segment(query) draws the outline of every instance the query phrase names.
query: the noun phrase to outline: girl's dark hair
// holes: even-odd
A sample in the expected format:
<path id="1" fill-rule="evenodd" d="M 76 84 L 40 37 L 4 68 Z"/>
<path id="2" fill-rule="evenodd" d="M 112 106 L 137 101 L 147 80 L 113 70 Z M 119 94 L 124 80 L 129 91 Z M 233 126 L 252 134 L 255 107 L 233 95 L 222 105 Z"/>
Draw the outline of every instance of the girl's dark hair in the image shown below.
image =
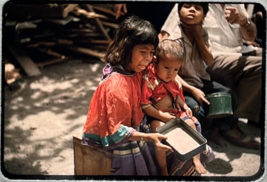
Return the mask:
<path id="1" fill-rule="evenodd" d="M 116 31 L 115 35 L 107 50 L 107 52 L 104 58 L 106 63 L 110 63 L 113 65 L 127 65 L 131 62 L 132 50 L 135 45 L 143 44 L 147 44 L 154 45 L 155 50 L 159 42 L 158 36 L 157 32 L 151 23 L 136 16 L 130 16 L 121 23 L 120 23 L 119 27 Z"/>
<path id="2" fill-rule="evenodd" d="M 178 14 L 179 14 L 181 9 L 184 4 L 197 4 L 201 5 L 203 9 L 204 15 L 206 15 L 209 9 L 209 4 L 207 3 L 198 3 L 190 2 L 192 3 L 188 2 L 189 3 L 185 2 L 181 2 L 183 3 L 179 3 L 178 6 Z"/>

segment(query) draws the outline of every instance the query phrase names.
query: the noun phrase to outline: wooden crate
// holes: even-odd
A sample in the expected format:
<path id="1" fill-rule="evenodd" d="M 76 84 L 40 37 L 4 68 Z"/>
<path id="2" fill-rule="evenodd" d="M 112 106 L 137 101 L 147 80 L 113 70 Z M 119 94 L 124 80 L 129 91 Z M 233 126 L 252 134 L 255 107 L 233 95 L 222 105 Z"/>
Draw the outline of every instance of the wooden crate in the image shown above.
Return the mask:
<path id="1" fill-rule="evenodd" d="M 77 175 L 110 175 L 111 167 L 111 162 L 112 154 L 105 151 L 99 148 L 90 146 L 86 146 L 81 144 L 81 138 L 77 136 L 73 136 L 74 159 L 74 174 Z"/>

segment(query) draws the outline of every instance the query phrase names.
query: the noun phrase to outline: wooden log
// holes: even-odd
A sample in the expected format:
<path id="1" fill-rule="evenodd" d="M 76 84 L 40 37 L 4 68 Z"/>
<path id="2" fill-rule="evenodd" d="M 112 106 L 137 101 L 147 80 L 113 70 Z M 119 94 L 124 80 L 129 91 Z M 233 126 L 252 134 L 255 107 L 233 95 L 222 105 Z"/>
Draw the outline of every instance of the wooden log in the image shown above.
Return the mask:
<path id="1" fill-rule="evenodd" d="M 60 54 L 56 52 L 51 50 L 52 49 L 44 48 L 40 48 L 37 50 L 41 50 L 40 51 L 52 56 L 59 57 L 57 58 L 65 59 L 65 56 Z"/>
<path id="2" fill-rule="evenodd" d="M 95 29 L 85 28 L 67 28 L 69 29 L 63 28 L 65 29 L 60 29 L 59 32 L 64 32 L 79 33 L 92 33 L 96 31 Z"/>
<path id="3" fill-rule="evenodd" d="M 74 42 L 81 43 L 96 44 L 107 44 L 111 43 L 107 40 L 103 40 L 89 39 L 80 39 L 82 40 L 77 40 Z"/>
<path id="4" fill-rule="evenodd" d="M 40 46 L 53 46 L 57 44 L 54 42 L 46 42 L 45 41 L 41 42 L 33 43 L 26 45 L 26 48 L 34 48 Z"/>
<path id="5" fill-rule="evenodd" d="M 95 18 L 96 21 L 100 29 L 103 33 L 109 42 L 110 40 L 111 42 L 111 38 L 110 37 L 104 28 L 103 24 L 102 23 L 99 19 L 100 18 Z M 94 12 L 93 7 L 91 5 L 87 5 L 88 9 L 92 12 Z"/>
<path id="6" fill-rule="evenodd" d="M 86 54 L 92 56 L 97 57 L 101 59 L 102 58 L 104 58 L 105 54 L 106 53 L 102 53 L 95 51 L 91 49 L 81 47 L 73 46 L 64 46 L 65 49 L 68 49 L 72 51 L 77 52 L 84 54 Z"/>
<path id="7" fill-rule="evenodd" d="M 37 25 L 29 21 L 24 21 L 26 22 L 17 23 L 16 28 L 17 29 L 36 29 L 37 27 Z"/>
<path id="8" fill-rule="evenodd" d="M 41 68 L 45 66 L 58 63 L 69 60 L 72 58 L 70 57 L 65 57 L 64 59 L 60 58 L 57 58 L 49 60 L 42 62 L 37 62 L 36 65 L 37 67 Z"/>
<path id="9" fill-rule="evenodd" d="M 98 10 L 111 15 L 115 17 L 116 17 L 116 13 L 112 10 L 107 8 L 95 5 L 92 5 L 93 9 Z"/>
<path id="10" fill-rule="evenodd" d="M 78 8 L 78 4 L 68 4 L 64 9 L 62 14 L 64 19 L 66 17 L 67 17 L 70 11 L 71 13 L 77 6 Z"/>
<path id="11" fill-rule="evenodd" d="M 73 41 L 67 40 L 68 39 L 63 39 L 53 38 L 51 42 L 49 41 L 42 41 L 34 43 L 31 43 L 27 45 L 26 44 L 26 48 L 35 48 L 41 46 L 46 46 L 51 47 L 57 45 L 55 44 L 69 45 L 73 45 Z"/>
<path id="12" fill-rule="evenodd" d="M 78 16 L 83 15 L 87 18 L 91 19 L 96 18 L 100 18 L 107 19 L 109 18 L 103 15 L 99 14 L 98 14 L 94 12 L 88 12 L 85 10 L 77 7 L 76 6 L 75 11 L 73 11 L 74 14 Z"/>
<path id="13" fill-rule="evenodd" d="M 50 37 L 55 35 L 57 33 L 53 32 L 44 32 L 41 34 L 37 34 L 33 36 L 33 38 L 37 38 Z"/>
<path id="14" fill-rule="evenodd" d="M 110 175 L 111 169 L 112 171 L 111 164 L 112 154 L 107 152 L 104 150 L 96 147 L 90 146 L 86 146 L 81 144 L 81 137 L 80 135 L 78 136 L 73 136 L 73 140 L 74 158 L 74 174 L 77 175 Z"/>
<path id="15" fill-rule="evenodd" d="M 58 19 L 54 18 L 46 19 L 44 19 L 45 21 L 59 25 L 65 26 L 67 24 L 71 22 L 74 18 L 74 16 L 66 16 L 68 17 Z"/>
<path id="16" fill-rule="evenodd" d="M 118 28 L 119 27 L 118 24 L 108 22 L 102 21 L 102 24 L 106 26 L 108 26 L 114 28 Z"/>
<path id="17" fill-rule="evenodd" d="M 73 41 L 65 39 L 59 39 L 55 38 L 54 41 L 55 39 L 56 43 L 60 44 L 64 45 L 62 44 L 67 45 L 73 45 Z"/>
<path id="18" fill-rule="evenodd" d="M 33 77 L 41 75 L 41 73 L 37 66 L 35 64 L 30 57 L 28 57 L 23 49 L 23 47 L 16 43 L 9 41 L 11 42 L 6 43 L 10 51 L 14 56 L 25 72 L 29 77 Z"/>

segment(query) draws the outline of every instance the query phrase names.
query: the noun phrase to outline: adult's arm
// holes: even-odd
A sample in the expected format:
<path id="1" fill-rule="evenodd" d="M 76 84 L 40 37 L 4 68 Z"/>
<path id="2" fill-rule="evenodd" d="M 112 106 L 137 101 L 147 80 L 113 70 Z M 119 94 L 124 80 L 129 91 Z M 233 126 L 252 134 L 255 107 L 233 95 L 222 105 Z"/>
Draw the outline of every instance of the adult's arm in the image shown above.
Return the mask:
<path id="1" fill-rule="evenodd" d="M 247 20 L 249 17 L 249 16 L 245 9 L 244 4 L 240 4 L 238 7 L 228 6 L 226 7 L 225 16 L 226 20 L 231 24 L 236 23 L 240 25 L 240 29 L 242 34 L 243 39 L 247 41 L 254 41 L 256 37 L 257 31 L 255 24 L 250 20 L 250 22 L 248 25 Z"/>
<path id="2" fill-rule="evenodd" d="M 115 4 L 114 7 L 114 9 L 113 9 L 116 15 L 116 21 L 121 15 L 125 15 L 127 12 L 127 5 L 125 4 Z"/>

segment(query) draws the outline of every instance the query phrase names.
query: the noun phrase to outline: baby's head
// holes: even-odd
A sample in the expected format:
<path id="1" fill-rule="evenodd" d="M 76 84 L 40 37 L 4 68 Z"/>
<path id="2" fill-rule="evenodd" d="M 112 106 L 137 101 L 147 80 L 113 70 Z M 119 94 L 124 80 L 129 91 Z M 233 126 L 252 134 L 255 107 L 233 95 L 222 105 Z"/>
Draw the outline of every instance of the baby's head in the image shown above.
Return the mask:
<path id="1" fill-rule="evenodd" d="M 121 23 L 120 24 L 118 29 L 117 29 L 113 40 L 109 46 L 105 57 L 105 61 L 114 65 L 120 65 L 128 67 L 132 64 L 137 64 L 139 60 L 133 59 L 134 48 L 137 46 L 149 47 L 149 49 L 156 49 L 159 41 L 157 32 L 153 26 L 150 22 L 140 18 L 136 16 L 130 16 Z M 141 63 L 142 65 L 149 64 L 152 59 L 152 55 L 148 63 Z M 141 71 L 139 70 L 133 70 L 136 68 L 132 68 L 133 71 Z"/>
<path id="2" fill-rule="evenodd" d="M 156 51 L 156 62 L 154 63 L 156 71 L 158 77 L 165 82 L 170 82 L 168 81 L 174 80 L 183 62 L 184 56 L 184 48 L 182 40 L 183 39 L 173 40 L 166 39 L 159 43 L 159 44 Z"/>

